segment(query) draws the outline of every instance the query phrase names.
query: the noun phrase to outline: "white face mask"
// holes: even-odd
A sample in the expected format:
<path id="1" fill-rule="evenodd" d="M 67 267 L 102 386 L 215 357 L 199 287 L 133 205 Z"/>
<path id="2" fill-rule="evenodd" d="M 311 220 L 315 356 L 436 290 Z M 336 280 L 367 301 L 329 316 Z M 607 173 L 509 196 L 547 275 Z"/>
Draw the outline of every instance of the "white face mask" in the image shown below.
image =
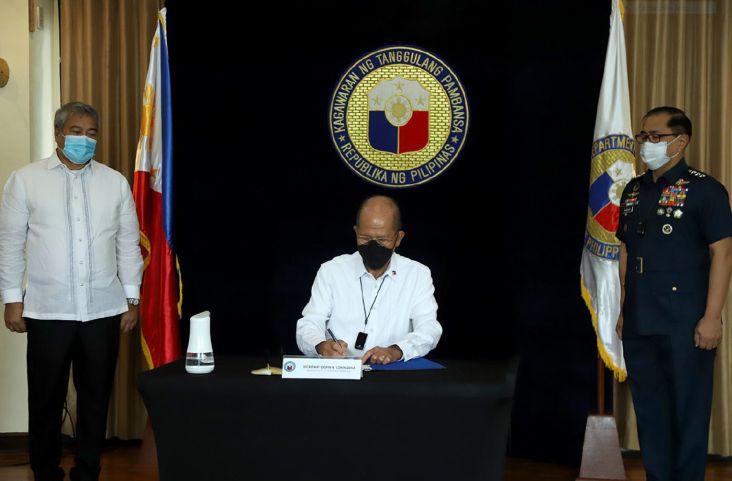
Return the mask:
<path id="1" fill-rule="evenodd" d="M 641 144 L 640 157 L 643 162 L 647 165 L 650 170 L 654 171 L 660 168 L 681 152 L 678 152 L 672 156 L 667 156 L 667 147 L 680 137 L 678 136 L 669 142 L 660 142 L 654 143 L 646 142 Z"/>

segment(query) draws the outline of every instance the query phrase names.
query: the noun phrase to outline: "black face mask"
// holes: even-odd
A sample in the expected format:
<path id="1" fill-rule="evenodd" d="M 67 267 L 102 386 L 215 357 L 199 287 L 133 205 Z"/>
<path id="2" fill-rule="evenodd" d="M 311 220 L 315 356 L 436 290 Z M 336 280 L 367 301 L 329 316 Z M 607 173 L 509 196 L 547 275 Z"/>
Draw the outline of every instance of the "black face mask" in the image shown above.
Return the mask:
<path id="1" fill-rule="evenodd" d="M 370 269 L 375 270 L 382 268 L 390 259 L 393 252 L 392 250 L 382 246 L 374 240 L 371 240 L 365 244 L 358 245 L 358 251 L 363 259 L 365 266 Z"/>

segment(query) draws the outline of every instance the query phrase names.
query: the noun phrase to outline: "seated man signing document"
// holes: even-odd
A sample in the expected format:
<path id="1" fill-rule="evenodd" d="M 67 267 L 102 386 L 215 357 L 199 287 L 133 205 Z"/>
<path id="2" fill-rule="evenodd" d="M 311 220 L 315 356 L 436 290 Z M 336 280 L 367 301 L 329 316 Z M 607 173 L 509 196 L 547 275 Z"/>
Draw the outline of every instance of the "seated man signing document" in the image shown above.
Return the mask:
<path id="1" fill-rule="evenodd" d="M 355 230 L 358 252 L 339 256 L 321 265 L 312 287 L 311 298 L 302 313 L 303 317 L 297 322 L 296 339 L 300 350 L 306 355 L 339 356 L 362 356 L 363 363 L 384 364 L 423 356 L 436 347 L 442 333 L 442 328 L 436 317 L 437 307 L 430 270 L 422 264 L 395 253 L 406 233 L 401 230 L 401 217 L 399 207 L 393 199 L 385 196 L 373 196 L 363 202 L 358 212 Z"/>

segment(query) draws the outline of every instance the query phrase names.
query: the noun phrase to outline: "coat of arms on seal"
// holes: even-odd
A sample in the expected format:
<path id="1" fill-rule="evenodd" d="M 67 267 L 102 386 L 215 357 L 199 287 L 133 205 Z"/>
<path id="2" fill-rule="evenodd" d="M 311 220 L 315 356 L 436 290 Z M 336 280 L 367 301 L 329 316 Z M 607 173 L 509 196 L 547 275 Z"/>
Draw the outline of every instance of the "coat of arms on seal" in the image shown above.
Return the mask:
<path id="1" fill-rule="evenodd" d="M 331 138 L 341 159 L 359 176 L 370 182 L 387 187 L 408 187 L 424 183 L 441 174 L 455 161 L 464 144 L 469 122 L 469 109 L 464 89 L 457 76 L 442 60 L 425 50 L 406 46 L 392 46 L 368 53 L 352 64 L 341 77 L 333 94 L 329 112 Z"/>

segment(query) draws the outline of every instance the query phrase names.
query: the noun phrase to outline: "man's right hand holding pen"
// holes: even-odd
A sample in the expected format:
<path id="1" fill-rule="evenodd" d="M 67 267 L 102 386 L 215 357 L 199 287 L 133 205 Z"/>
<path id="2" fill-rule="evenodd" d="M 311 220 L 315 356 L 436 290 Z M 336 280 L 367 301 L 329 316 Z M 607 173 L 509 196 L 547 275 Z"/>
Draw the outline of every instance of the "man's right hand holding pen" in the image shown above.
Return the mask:
<path id="1" fill-rule="evenodd" d="M 339 340 L 335 337 L 330 329 L 326 329 L 332 339 L 325 340 L 316 345 L 316 350 L 321 356 L 330 357 L 343 357 L 347 355 L 347 350 L 348 346 L 345 341 Z"/>

